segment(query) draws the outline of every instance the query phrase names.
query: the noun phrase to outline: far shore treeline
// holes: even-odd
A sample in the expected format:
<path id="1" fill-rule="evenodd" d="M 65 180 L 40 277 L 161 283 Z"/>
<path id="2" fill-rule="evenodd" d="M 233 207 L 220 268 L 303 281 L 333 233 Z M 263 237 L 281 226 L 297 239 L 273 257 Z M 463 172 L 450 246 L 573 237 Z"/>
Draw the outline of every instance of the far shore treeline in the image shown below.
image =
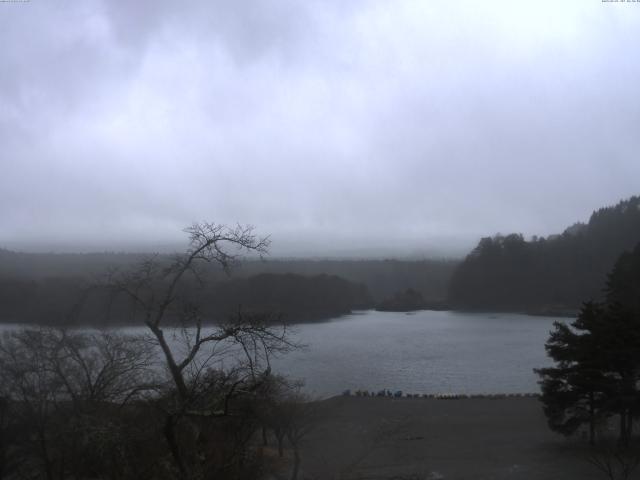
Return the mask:
<path id="1" fill-rule="evenodd" d="M 575 223 L 561 234 L 527 239 L 520 234 L 509 234 L 483 238 L 465 259 L 384 260 L 288 259 L 247 260 L 233 267 L 230 277 L 215 268 L 204 272 L 211 287 L 198 300 L 211 321 L 220 320 L 241 308 L 250 311 L 268 311 L 284 322 L 318 321 L 342 315 L 357 309 L 377 308 L 381 310 L 404 311 L 422 308 L 497 311 L 514 311 L 541 314 L 576 314 L 584 299 L 601 299 L 605 276 L 621 253 L 632 249 L 640 240 L 640 197 L 635 196 L 594 212 L 587 223 Z M 121 313 L 127 309 L 115 302 L 107 312 L 104 307 L 107 294 L 97 287 L 110 269 L 123 270 L 142 261 L 145 255 L 128 253 L 98 253 L 82 254 L 24 253 L 0 249 L 0 322 L 12 323 L 116 325 L 130 322 Z M 157 260 L 170 262 L 171 255 L 156 255 Z M 92 295 L 84 295 L 92 285 Z"/>
<path id="2" fill-rule="evenodd" d="M 355 309 L 367 309 L 372 307 L 373 303 L 366 287 L 335 276 L 324 275 L 304 276 L 293 274 L 260 274 L 250 277 L 214 282 L 206 292 L 199 292 L 194 282 L 185 282 L 183 294 L 191 297 L 198 303 L 205 321 L 220 322 L 241 311 L 247 313 L 267 312 L 274 322 L 280 323 L 317 321 L 350 313 Z M 109 289 L 100 285 L 88 285 L 83 278 L 64 278 L 58 277 L 39 280 L 21 279 L 0 279 L 0 313 L 5 322 L 47 325 L 75 325 L 108 326 L 139 324 L 139 319 L 133 318 L 125 298 L 110 298 Z M 167 322 L 172 320 L 168 315 Z"/>
<path id="3" fill-rule="evenodd" d="M 349 313 L 354 310 L 372 308 L 384 300 L 407 288 L 417 288 L 425 298 L 440 300 L 445 298 L 449 280 L 458 262 L 450 260 L 421 260 L 411 261 L 389 260 L 248 260 L 234 267 L 229 276 L 215 269 L 206 270 L 209 288 L 198 301 L 212 322 L 237 312 L 239 308 L 250 311 L 267 311 L 284 322 L 305 322 L 322 320 Z M 124 314 L 127 308 L 116 303 L 106 310 L 107 294 L 96 287 L 83 299 L 80 311 L 76 308 L 88 287 L 101 284 L 110 268 L 123 270 L 143 260 L 144 256 L 136 254 L 103 253 L 99 254 L 31 254 L 0 250 L 0 322 L 13 323 L 114 325 L 132 323 Z M 171 257 L 160 255 L 159 259 L 169 261 Z"/>

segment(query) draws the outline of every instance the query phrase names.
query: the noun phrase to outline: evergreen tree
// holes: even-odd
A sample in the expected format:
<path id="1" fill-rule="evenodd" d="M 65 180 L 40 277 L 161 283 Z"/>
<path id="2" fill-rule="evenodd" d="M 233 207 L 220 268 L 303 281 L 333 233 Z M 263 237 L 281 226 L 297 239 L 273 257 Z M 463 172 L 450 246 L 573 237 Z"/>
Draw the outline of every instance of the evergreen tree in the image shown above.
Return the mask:
<path id="1" fill-rule="evenodd" d="M 620 440 L 623 445 L 628 444 L 632 434 L 633 420 L 640 412 L 640 392 L 637 385 L 640 380 L 640 243 L 633 251 L 623 253 L 616 263 L 607 280 L 606 294 L 607 310 L 606 314 L 607 322 L 606 328 L 601 334 L 603 343 L 606 347 L 608 367 L 616 381 L 616 387 L 611 396 L 609 408 L 620 415 Z"/>
<path id="2" fill-rule="evenodd" d="M 619 416 L 619 441 L 621 445 L 628 445 L 632 434 L 633 419 L 640 413 L 640 393 L 638 389 L 640 377 L 640 284 L 640 243 L 633 251 L 622 255 L 618 260 L 608 278 L 605 303 L 586 302 L 577 319 L 570 326 L 557 322 L 545 346 L 549 355 L 556 363 L 555 367 L 536 370 L 541 377 L 542 399 L 550 427 L 554 430 L 567 435 L 574 433 L 580 425 L 588 424 L 590 428 L 590 441 L 594 442 L 596 421 L 615 415 Z"/>
<path id="3" fill-rule="evenodd" d="M 603 307 L 593 301 L 584 304 L 579 316 L 571 326 L 558 322 L 554 323 L 555 328 L 545 346 L 548 354 L 556 363 L 556 367 L 535 370 L 541 377 L 542 400 L 550 428 L 565 435 L 572 435 L 582 424 L 588 424 L 590 443 L 594 444 L 596 423 L 599 418 L 608 416 L 603 407 L 611 387 L 611 382 L 605 374 L 598 351 L 598 341 L 592 332 L 600 330 L 598 325 L 603 321 Z"/>

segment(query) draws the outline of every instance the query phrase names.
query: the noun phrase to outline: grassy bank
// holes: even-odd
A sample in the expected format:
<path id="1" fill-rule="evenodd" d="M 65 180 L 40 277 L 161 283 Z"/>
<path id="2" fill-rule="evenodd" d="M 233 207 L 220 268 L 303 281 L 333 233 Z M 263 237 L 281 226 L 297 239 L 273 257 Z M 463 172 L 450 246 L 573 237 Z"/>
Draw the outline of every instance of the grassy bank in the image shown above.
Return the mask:
<path id="1" fill-rule="evenodd" d="M 414 479 L 551 479 L 566 478 L 593 479 L 602 478 L 588 461 L 589 450 L 585 442 L 579 439 L 567 440 L 549 431 L 539 400 L 529 397 L 469 398 L 453 400 L 426 398 L 343 397 L 333 397 L 320 403 L 320 420 L 317 426 L 306 438 L 302 457 L 304 478 L 340 479 L 380 479 L 391 478 Z"/>

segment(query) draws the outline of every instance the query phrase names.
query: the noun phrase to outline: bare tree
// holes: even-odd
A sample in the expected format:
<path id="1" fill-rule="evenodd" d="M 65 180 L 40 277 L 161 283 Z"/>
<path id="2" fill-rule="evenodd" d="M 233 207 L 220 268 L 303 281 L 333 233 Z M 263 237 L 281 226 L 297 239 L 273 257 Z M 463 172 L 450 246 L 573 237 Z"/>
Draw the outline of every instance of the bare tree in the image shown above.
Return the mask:
<path id="1" fill-rule="evenodd" d="M 3 479 L 7 475 L 11 473 L 13 465 L 10 459 L 9 444 L 11 440 L 11 436 L 10 427 L 11 423 L 9 419 L 10 417 L 9 403 L 8 399 L 4 397 L 0 397 L 0 479 Z"/>
<path id="2" fill-rule="evenodd" d="M 53 479 L 82 478 L 142 479 L 147 478 L 218 478 L 253 479 L 265 476 L 266 467 L 253 443 L 260 426 L 260 410 L 273 394 L 270 358 L 296 347 L 285 326 L 276 326 L 277 320 L 268 314 L 245 314 L 240 308 L 236 314 L 212 324 L 201 307 L 212 265 L 228 271 L 244 252 L 264 254 L 270 241 L 253 235 L 251 227 L 228 228 L 217 224 L 197 224 L 187 229 L 190 242 L 186 253 L 169 258 L 154 256 L 125 272 L 109 272 L 107 283 L 93 286 L 82 299 L 111 297 L 110 306 L 124 299 L 132 314 L 148 331 L 140 337 L 103 332 L 33 329 L 8 332 L 0 340 L 0 476 L 13 468 L 6 459 L 19 458 L 20 477 Z M 10 420 L 19 427 L 20 435 L 10 438 Z M 76 320 L 82 312 L 82 300 L 71 314 Z M 294 442 L 298 433 L 290 432 Z"/>
<path id="3" fill-rule="evenodd" d="M 46 479 L 75 477 L 82 478 L 82 473 L 99 468 L 90 452 L 98 452 L 94 441 L 99 438 L 110 439 L 116 444 L 117 430 L 121 427 L 116 416 L 111 414 L 112 409 L 126 405 L 141 396 L 143 391 L 151 388 L 149 366 L 153 353 L 135 337 L 127 337 L 104 333 L 67 332 L 59 329 L 42 328 L 5 332 L 0 341 L 0 387 L 5 410 L 11 408 L 14 436 L 3 447 L 8 456 L 19 458 L 21 473 L 28 477 L 34 472 L 41 472 Z"/>
<path id="4" fill-rule="evenodd" d="M 185 402 L 190 397 L 185 372 L 192 364 L 203 347 L 230 339 L 252 336 L 267 349 L 270 340 L 283 338 L 257 322 L 240 322 L 233 324 L 222 325 L 207 334 L 203 333 L 203 320 L 199 305 L 193 301 L 193 294 L 182 289 L 182 284 L 193 279 L 200 288 L 205 287 L 205 275 L 203 264 L 218 264 L 227 273 L 243 252 L 254 252 L 261 255 L 266 254 L 270 239 L 255 237 L 252 226 L 229 228 L 223 225 L 208 223 L 197 223 L 185 230 L 189 235 L 189 247 L 184 254 L 175 256 L 168 264 L 160 261 L 157 257 L 148 258 L 132 270 L 121 274 L 115 272 L 110 275 L 108 284 L 115 293 L 123 294 L 131 300 L 134 314 L 140 318 L 155 338 L 164 355 L 166 364 L 180 398 Z M 184 338 L 188 341 L 188 350 L 180 359 L 167 340 L 165 331 L 168 321 L 193 328 L 194 332 Z"/>
<path id="5" fill-rule="evenodd" d="M 205 326 L 207 319 L 198 300 L 198 293 L 206 293 L 208 274 L 207 267 L 218 265 L 227 273 L 243 254 L 251 253 L 261 255 L 266 253 L 270 242 L 268 238 L 256 237 L 251 226 L 237 226 L 233 228 L 211 223 L 197 223 L 186 229 L 189 239 L 189 246 L 185 253 L 166 261 L 156 256 L 143 261 L 135 268 L 125 273 L 111 272 L 107 284 L 115 296 L 122 295 L 130 301 L 132 315 L 147 327 L 162 353 L 172 386 L 164 397 L 165 418 L 163 432 L 172 456 L 181 478 L 192 477 L 208 463 L 202 450 L 211 433 L 207 431 L 212 419 L 233 416 L 232 404 L 245 408 L 247 400 L 258 397 L 262 385 L 270 375 L 270 357 L 297 347 L 289 340 L 286 326 L 275 326 L 272 318 L 267 314 L 244 314 L 240 308 L 234 317 Z"/>

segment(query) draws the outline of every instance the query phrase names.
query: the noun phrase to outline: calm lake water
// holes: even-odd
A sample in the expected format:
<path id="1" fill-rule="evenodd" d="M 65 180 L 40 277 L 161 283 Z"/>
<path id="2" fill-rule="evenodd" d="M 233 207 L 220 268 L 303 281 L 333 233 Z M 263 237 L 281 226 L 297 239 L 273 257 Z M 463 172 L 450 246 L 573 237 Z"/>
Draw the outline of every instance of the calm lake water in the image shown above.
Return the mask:
<path id="1" fill-rule="evenodd" d="M 365 311 L 336 319 L 330 322 L 295 326 L 296 337 L 309 346 L 304 351 L 294 352 L 274 362 L 274 370 L 296 378 L 305 379 L 306 390 L 313 395 L 326 396 L 338 394 L 346 389 L 377 390 L 381 389 L 402 390 L 407 393 L 527 393 L 540 391 L 532 368 L 552 365 L 543 348 L 554 321 L 568 321 L 564 319 L 502 313 L 498 314 L 424 311 L 408 314 L 387 312 Z"/>
<path id="2" fill-rule="evenodd" d="M 486 393 L 530 393 L 540 391 L 532 369 L 551 365 L 543 346 L 555 321 L 569 321 L 561 318 L 531 316 L 509 313 L 473 313 L 426 311 L 410 313 L 378 312 L 371 310 L 356 313 L 320 323 L 295 325 L 292 329 L 295 340 L 306 345 L 304 349 L 293 352 L 272 362 L 273 371 L 304 381 L 306 392 L 319 398 L 340 394 L 344 389 L 363 389 L 376 391 L 381 389 L 400 390 L 406 393 L 430 393 L 434 394 L 457 393 L 475 394 Z M 124 331 L 136 334 L 147 332 L 144 327 L 126 327 Z M 14 325 L 3 325 L 0 330 L 17 327 Z"/>

